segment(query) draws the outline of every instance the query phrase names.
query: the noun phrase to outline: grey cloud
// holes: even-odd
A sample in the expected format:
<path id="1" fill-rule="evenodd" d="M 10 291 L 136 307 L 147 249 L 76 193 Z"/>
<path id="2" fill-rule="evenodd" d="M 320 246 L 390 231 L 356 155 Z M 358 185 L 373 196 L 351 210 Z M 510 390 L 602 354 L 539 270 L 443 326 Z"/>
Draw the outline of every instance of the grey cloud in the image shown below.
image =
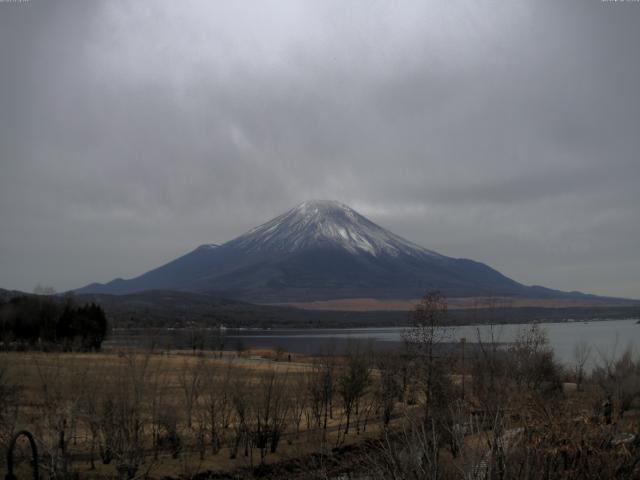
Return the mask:
<path id="1" fill-rule="evenodd" d="M 640 64 L 637 60 L 639 5 L 593 1 L 439 2 L 240 2 L 216 3 L 197 1 L 144 4 L 118 1 L 0 3 L 0 221 L 0 287 L 30 289 L 40 281 L 66 290 L 92 281 L 136 275 L 205 242 L 223 242 L 308 198 L 336 198 L 414 241 L 447 254 L 484 261 L 523 282 L 640 298 L 639 261 L 635 250 L 640 237 L 638 137 Z"/>

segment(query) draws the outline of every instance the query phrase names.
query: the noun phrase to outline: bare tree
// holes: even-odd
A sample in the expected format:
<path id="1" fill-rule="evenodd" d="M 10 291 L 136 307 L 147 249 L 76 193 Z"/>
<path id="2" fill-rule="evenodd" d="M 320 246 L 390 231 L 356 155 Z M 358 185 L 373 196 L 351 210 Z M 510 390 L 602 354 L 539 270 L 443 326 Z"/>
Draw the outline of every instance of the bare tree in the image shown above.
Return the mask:
<path id="1" fill-rule="evenodd" d="M 370 466 L 369 474 L 371 478 L 383 480 L 390 479 L 398 480 L 421 479 L 442 479 L 440 455 L 440 441 L 438 430 L 433 422 L 409 421 L 399 432 L 395 433 L 385 429 L 382 439 L 375 444 L 376 448 L 368 454 L 368 462 Z"/>
<path id="2" fill-rule="evenodd" d="M 124 354 L 111 391 L 107 397 L 110 421 L 106 425 L 108 429 L 105 433 L 109 440 L 109 446 L 117 463 L 116 468 L 120 478 L 133 479 L 144 460 L 145 454 L 145 425 L 147 420 L 144 414 L 144 407 L 147 402 L 147 379 L 150 355 Z"/>
<path id="3" fill-rule="evenodd" d="M 95 458 L 97 449 L 100 441 L 100 428 L 101 422 L 100 399 L 104 393 L 104 381 L 103 379 L 105 372 L 94 367 L 86 378 L 86 383 L 79 399 L 79 404 L 78 409 L 79 417 L 83 422 L 90 435 L 90 441 L 89 456 L 91 470 L 95 469 Z"/>
<path id="4" fill-rule="evenodd" d="M 640 360 L 634 358 L 633 350 L 629 346 L 620 357 L 615 357 L 613 353 L 610 357 L 601 356 L 601 360 L 596 366 L 592 375 L 594 380 L 602 389 L 606 395 L 612 398 L 617 409 L 618 417 L 622 418 L 624 414 L 631 406 L 636 398 L 640 398 Z"/>
<path id="5" fill-rule="evenodd" d="M 292 421 L 295 426 L 295 433 L 297 439 L 299 437 L 303 415 L 310 410 L 309 397 L 309 385 L 308 387 L 309 376 L 304 374 L 296 374 L 291 375 L 292 379 L 290 386 L 290 405 Z"/>
<path id="6" fill-rule="evenodd" d="M 237 457 L 239 446 L 244 445 L 244 455 L 248 456 L 249 452 L 250 440 L 249 421 L 250 409 L 249 400 L 250 396 L 248 386 L 245 378 L 240 375 L 236 375 L 233 380 L 230 386 L 230 393 L 231 403 L 233 407 L 234 418 L 232 424 L 234 428 L 234 437 L 233 444 L 230 450 L 230 458 L 234 459 Z"/>
<path id="7" fill-rule="evenodd" d="M 477 335 L 478 347 L 471 361 L 472 381 L 474 394 L 478 399 L 483 409 L 488 410 L 494 407 L 505 404 L 508 394 L 508 367 L 505 351 L 501 348 L 500 331 L 493 325 L 488 325 L 487 334 L 483 336 L 481 330 L 477 328 Z"/>
<path id="8" fill-rule="evenodd" d="M 553 351 L 550 346 L 546 332 L 536 324 L 532 324 L 520 329 L 514 341 L 508 349 L 509 357 L 509 370 L 512 379 L 518 389 L 538 390 L 544 382 L 559 387 L 559 366 L 555 363 Z"/>
<path id="9" fill-rule="evenodd" d="M 211 330 L 210 343 L 212 350 L 217 351 L 220 358 L 222 358 L 223 353 L 226 343 L 226 339 L 225 330 L 222 325 L 218 325 Z"/>
<path id="10" fill-rule="evenodd" d="M 187 426 L 190 430 L 192 426 L 193 411 L 199 397 L 203 380 L 204 366 L 204 358 L 198 357 L 194 365 L 189 359 L 185 358 L 181 366 L 178 377 L 179 384 L 182 392 L 182 396 L 183 404 L 186 416 Z"/>
<path id="11" fill-rule="evenodd" d="M 321 360 L 315 362 L 308 376 L 309 396 L 314 419 L 318 428 L 322 428 L 323 432 L 323 441 L 325 437 L 329 418 L 332 417 L 332 407 L 335 388 L 335 365 L 333 357 L 326 355 Z"/>
<path id="12" fill-rule="evenodd" d="M 434 391 L 437 386 L 438 380 L 442 380 L 441 373 L 441 364 L 443 352 L 435 352 L 438 346 L 450 337 L 451 332 L 447 324 L 447 301 L 439 292 L 429 292 L 424 295 L 411 312 L 410 319 L 411 325 L 403 334 L 406 343 L 416 359 L 415 367 L 420 373 L 424 395 L 425 418 L 429 418 L 434 399 Z"/>
<path id="13" fill-rule="evenodd" d="M 214 362 L 208 362 L 205 367 L 204 376 L 202 386 L 202 393 L 203 411 L 206 416 L 206 421 L 210 444 L 213 454 L 217 454 L 221 446 L 222 432 L 228 427 L 232 406 L 230 389 L 234 370 L 230 361 L 223 366 L 219 365 Z"/>
<path id="14" fill-rule="evenodd" d="M 281 436 L 285 428 L 289 406 L 288 396 L 286 394 L 286 374 L 278 374 L 274 369 L 267 372 L 262 373 L 254 390 L 252 410 L 252 437 L 255 445 L 260 451 L 260 457 L 262 462 L 268 451 L 275 453 Z"/>
<path id="15" fill-rule="evenodd" d="M 402 371 L 403 363 L 398 355 L 383 355 L 378 358 L 376 363 L 379 374 L 375 386 L 375 395 L 378 405 L 378 407 L 381 411 L 383 426 L 386 428 L 391 420 L 397 402 L 402 395 L 402 390 L 401 379 L 398 378 L 398 371 Z"/>
<path id="16" fill-rule="evenodd" d="M 351 416 L 354 411 L 358 414 L 361 400 L 370 382 L 370 367 L 369 358 L 367 354 L 361 351 L 357 348 L 350 348 L 347 354 L 347 360 L 346 364 L 342 369 L 338 378 L 337 389 L 342 399 L 346 420 L 344 435 L 349 434 Z"/>
<path id="17" fill-rule="evenodd" d="M 147 382 L 148 387 L 147 394 L 149 401 L 149 407 L 148 416 L 151 432 L 151 441 L 154 460 L 158 460 L 161 439 L 161 435 L 163 427 L 162 417 L 169 409 L 167 394 L 168 384 L 167 370 L 161 358 L 155 357 L 156 362 L 150 364 Z"/>
<path id="18" fill-rule="evenodd" d="M 86 370 L 76 365 L 70 367 L 64 363 L 61 354 L 49 354 L 48 363 L 44 363 L 41 358 L 34 356 L 34 360 L 38 376 L 38 393 L 41 400 L 38 406 L 41 421 L 36 426 L 36 433 L 39 439 L 39 443 L 43 449 L 44 457 L 47 461 L 46 467 L 53 478 L 68 476 L 71 466 L 71 458 L 69 450 L 69 446 L 76 432 L 79 416 L 80 399 L 86 383 Z"/>
<path id="19" fill-rule="evenodd" d="M 471 421 L 472 425 L 477 426 L 480 436 L 484 441 L 486 452 L 481 464 L 475 466 L 472 472 L 475 478 L 493 478 L 489 472 L 498 472 L 499 479 L 504 472 L 505 460 L 501 440 L 506 428 L 506 412 L 512 399 L 509 386 L 510 382 L 510 367 L 507 354 L 500 341 L 500 331 L 495 325 L 490 324 L 487 329 L 486 335 L 483 336 L 480 329 L 477 330 L 478 348 L 471 364 L 473 389 L 474 394 L 478 401 L 480 407 Z M 493 300 L 490 300 L 489 309 L 494 307 Z"/>
<path id="20" fill-rule="evenodd" d="M 577 391 L 581 391 L 584 379 L 585 373 L 585 367 L 590 358 L 591 354 L 591 348 L 586 342 L 582 341 L 575 345 L 573 353 L 574 365 L 574 370 L 577 388 Z"/>
<path id="21" fill-rule="evenodd" d="M 156 421 L 158 426 L 158 431 L 156 441 L 156 445 L 154 448 L 154 456 L 157 458 L 156 450 L 161 447 L 169 453 L 173 459 L 179 458 L 183 448 L 183 440 L 180 432 L 178 415 L 175 409 L 169 408 L 164 408 L 158 416 Z"/>

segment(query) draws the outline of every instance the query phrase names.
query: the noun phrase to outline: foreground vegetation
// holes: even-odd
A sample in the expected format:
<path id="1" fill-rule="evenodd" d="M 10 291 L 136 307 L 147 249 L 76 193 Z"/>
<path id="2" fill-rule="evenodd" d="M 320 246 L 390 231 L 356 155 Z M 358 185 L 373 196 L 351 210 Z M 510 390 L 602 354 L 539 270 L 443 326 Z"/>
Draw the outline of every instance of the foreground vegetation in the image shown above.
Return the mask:
<path id="1" fill-rule="evenodd" d="M 515 343 L 505 347 L 498 338 L 484 339 L 474 348 L 463 344 L 453 348 L 447 339 L 445 299 L 435 295 L 427 295 L 414 311 L 403 351 L 383 356 L 354 345 L 345 355 L 293 358 L 283 352 L 146 351 L 124 349 L 94 353 L 7 352 L 0 354 L 0 440 L 5 448 L 13 432 L 24 427 L 34 433 L 39 447 L 41 474 L 50 478 L 321 478 L 414 479 L 575 479 L 640 478 L 640 361 L 629 352 L 619 357 L 597 355 L 584 345 L 576 350 L 574 364 L 563 368 L 556 363 L 543 332 L 534 325 L 524 328 Z M 19 472 L 26 477 L 29 464 L 22 462 Z M 597 367 L 587 370 L 589 358 L 596 360 Z M 21 443 L 21 458 L 27 451 Z"/>

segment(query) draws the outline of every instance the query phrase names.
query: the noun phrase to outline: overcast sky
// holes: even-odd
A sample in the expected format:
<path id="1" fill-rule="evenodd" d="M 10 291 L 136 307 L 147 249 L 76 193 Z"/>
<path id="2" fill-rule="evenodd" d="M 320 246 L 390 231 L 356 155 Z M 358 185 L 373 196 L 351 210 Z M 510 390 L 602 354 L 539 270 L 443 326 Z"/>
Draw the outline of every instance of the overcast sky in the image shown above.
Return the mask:
<path id="1" fill-rule="evenodd" d="M 51 285 L 60 291 L 94 282 L 135 276 L 206 243 L 222 243 L 308 199 L 336 199 L 410 240 L 449 256 L 477 259 L 524 283 L 640 299 L 640 3 L 592 0 L 540 1 L 298 1 L 33 1 L 0 2 L 0 287 L 31 291 L 36 284 Z"/>

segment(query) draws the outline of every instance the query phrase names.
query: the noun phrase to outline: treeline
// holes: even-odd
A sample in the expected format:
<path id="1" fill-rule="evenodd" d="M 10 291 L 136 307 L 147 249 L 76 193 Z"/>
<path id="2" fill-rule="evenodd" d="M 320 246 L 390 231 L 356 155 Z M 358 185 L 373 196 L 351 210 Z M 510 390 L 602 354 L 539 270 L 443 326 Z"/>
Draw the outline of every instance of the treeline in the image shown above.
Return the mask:
<path id="1" fill-rule="evenodd" d="M 96 351 L 100 349 L 108 329 L 108 323 L 103 309 L 94 303 L 78 306 L 74 304 L 71 298 L 60 299 L 50 296 L 25 296 L 14 297 L 5 302 L 0 301 L 0 341 L 5 350 L 44 349 L 42 350 L 59 349 L 66 351 Z"/>

